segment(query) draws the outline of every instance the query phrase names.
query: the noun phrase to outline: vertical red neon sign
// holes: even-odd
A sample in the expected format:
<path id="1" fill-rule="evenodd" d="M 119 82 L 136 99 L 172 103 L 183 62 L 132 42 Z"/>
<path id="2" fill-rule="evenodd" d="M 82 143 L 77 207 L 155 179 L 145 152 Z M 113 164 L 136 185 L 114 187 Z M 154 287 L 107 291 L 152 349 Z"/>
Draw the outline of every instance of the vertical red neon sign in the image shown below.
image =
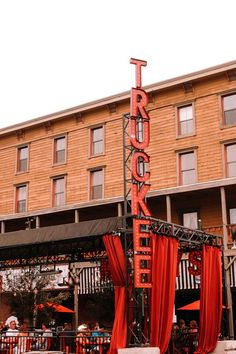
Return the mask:
<path id="1" fill-rule="evenodd" d="M 148 103 L 148 95 L 142 88 L 142 67 L 147 65 L 146 61 L 131 58 L 130 63 L 136 65 L 136 73 L 135 77 L 136 81 L 136 87 L 131 89 L 131 105 L 130 109 L 131 113 L 130 122 L 130 142 L 133 148 L 134 148 L 131 162 L 132 184 L 131 188 L 132 192 L 131 199 L 131 212 L 134 217 L 133 222 L 134 268 L 134 286 L 137 288 L 151 288 L 151 266 L 152 256 L 150 244 L 150 233 L 149 229 L 150 221 L 144 218 L 146 216 L 151 216 L 151 214 L 146 203 L 145 198 L 150 188 L 149 180 L 150 178 L 150 174 L 145 167 L 149 164 L 150 158 L 144 150 L 149 146 L 150 140 L 150 118 L 145 108 Z M 139 136 L 138 127 L 141 127 L 142 137 Z M 140 170 L 140 165 L 143 166 Z"/>

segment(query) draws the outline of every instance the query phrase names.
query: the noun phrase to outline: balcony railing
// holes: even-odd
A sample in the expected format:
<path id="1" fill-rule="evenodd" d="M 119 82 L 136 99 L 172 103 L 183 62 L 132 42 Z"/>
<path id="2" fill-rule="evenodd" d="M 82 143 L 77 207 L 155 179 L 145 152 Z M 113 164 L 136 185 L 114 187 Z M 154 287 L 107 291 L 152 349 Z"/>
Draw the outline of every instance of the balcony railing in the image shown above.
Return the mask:
<path id="1" fill-rule="evenodd" d="M 228 239 L 228 245 L 232 245 L 235 237 L 236 240 L 236 224 L 227 224 L 226 227 L 227 227 Z M 217 225 L 219 226 L 214 226 L 204 227 L 203 230 L 204 232 L 209 233 L 215 235 L 223 235 L 223 226 L 221 225 Z"/>

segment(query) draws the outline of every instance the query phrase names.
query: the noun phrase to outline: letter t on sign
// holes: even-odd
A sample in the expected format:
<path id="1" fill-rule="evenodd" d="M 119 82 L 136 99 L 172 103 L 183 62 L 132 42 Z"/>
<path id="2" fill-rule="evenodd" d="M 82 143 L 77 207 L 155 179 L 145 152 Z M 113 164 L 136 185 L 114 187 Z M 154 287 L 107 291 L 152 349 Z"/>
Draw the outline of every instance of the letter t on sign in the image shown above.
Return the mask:
<path id="1" fill-rule="evenodd" d="M 140 88 L 142 87 L 142 83 L 141 68 L 142 66 L 146 66 L 147 65 L 147 61 L 143 61 L 138 59 L 131 58 L 130 60 L 130 64 L 135 64 L 136 66 L 136 88 Z"/>

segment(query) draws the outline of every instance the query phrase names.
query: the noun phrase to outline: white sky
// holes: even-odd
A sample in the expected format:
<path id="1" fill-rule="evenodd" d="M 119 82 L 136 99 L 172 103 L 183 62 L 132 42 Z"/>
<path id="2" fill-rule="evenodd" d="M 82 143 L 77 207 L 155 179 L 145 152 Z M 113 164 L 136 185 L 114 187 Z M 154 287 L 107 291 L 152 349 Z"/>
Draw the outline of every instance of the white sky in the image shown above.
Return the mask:
<path id="1" fill-rule="evenodd" d="M 147 67 L 143 69 L 143 86 L 227 62 L 236 59 L 236 0 L 83 0 L 0 0 L 0 128 L 62 110 L 129 90 L 134 84 L 134 66 L 128 63 L 131 57 L 147 60 Z"/>

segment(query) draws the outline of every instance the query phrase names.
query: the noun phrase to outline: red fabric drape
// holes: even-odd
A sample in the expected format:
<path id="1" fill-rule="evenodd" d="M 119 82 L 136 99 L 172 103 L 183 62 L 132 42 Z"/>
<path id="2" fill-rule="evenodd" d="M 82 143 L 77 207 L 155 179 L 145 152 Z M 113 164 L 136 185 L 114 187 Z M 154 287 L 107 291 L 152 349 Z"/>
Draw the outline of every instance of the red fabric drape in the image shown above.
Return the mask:
<path id="1" fill-rule="evenodd" d="M 154 347 L 159 347 L 161 354 L 167 350 L 171 334 L 173 315 L 175 292 L 176 273 L 177 267 L 178 247 L 178 243 L 176 239 L 171 237 L 159 236 L 152 235 L 153 256 L 152 273 L 152 284 L 151 307 L 151 311 L 150 318 L 151 316 L 150 329 L 150 345 Z"/>
<path id="2" fill-rule="evenodd" d="M 200 305 L 200 325 L 199 344 L 196 353 L 206 354 L 211 352 L 215 349 L 220 331 L 222 311 L 222 277 L 221 256 L 221 252 L 219 248 L 204 245 L 203 248 L 202 267 L 201 282 Z"/>
<path id="3" fill-rule="evenodd" d="M 119 236 L 108 235 L 104 235 L 103 240 L 108 256 L 109 263 L 112 279 L 114 284 L 115 300 L 115 316 L 112 333 L 112 337 L 110 345 L 109 354 L 117 354 L 117 348 L 126 348 L 127 330 L 126 307 L 126 300 L 125 277 L 126 273 L 125 262 L 125 257 Z"/>

